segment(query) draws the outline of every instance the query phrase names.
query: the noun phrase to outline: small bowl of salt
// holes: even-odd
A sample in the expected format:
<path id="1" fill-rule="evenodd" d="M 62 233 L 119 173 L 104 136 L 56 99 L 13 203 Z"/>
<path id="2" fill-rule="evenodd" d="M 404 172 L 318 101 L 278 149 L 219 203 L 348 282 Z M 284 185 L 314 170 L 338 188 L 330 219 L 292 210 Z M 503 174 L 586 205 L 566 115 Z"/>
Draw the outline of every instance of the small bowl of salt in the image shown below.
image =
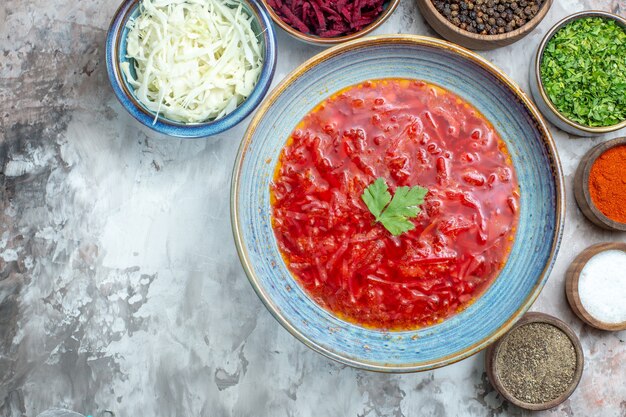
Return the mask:
<path id="1" fill-rule="evenodd" d="M 581 320 L 589 325 L 602 330 L 613 331 L 626 330 L 626 273 L 626 243 L 618 242 L 608 242 L 594 245 L 587 248 L 576 257 L 568 269 L 566 277 L 566 292 L 569 303 L 572 309 Z"/>

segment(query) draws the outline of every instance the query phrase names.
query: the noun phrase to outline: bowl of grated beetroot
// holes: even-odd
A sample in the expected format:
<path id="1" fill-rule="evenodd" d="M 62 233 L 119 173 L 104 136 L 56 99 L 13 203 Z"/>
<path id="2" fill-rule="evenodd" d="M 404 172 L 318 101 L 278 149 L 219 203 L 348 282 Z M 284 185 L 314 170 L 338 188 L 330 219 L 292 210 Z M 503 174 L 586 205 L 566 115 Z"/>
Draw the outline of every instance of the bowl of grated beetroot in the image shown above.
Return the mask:
<path id="1" fill-rule="evenodd" d="M 293 37 L 307 43 L 320 46 L 329 46 L 356 39 L 373 31 L 385 22 L 397 7 L 401 0 L 261 0 L 276 24 Z"/>

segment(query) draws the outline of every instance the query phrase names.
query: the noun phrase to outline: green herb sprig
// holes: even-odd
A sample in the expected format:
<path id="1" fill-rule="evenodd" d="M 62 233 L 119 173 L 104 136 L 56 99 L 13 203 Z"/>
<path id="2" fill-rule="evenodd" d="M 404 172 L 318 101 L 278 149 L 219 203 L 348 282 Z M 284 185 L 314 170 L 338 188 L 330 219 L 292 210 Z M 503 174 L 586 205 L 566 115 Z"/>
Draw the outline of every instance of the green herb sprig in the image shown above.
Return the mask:
<path id="1" fill-rule="evenodd" d="M 593 17 L 579 19 L 569 23 L 558 31 L 546 45 L 540 67 L 541 80 L 548 97 L 559 111 L 569 119 L 585 126 L 595 127 L 615 125 L 626 119 L 626 30 L 618 25 L 616 21 L 602 18 Z"/>
<path id="2" fill-rule="evenodd" d="M 421 210 L 420 205 L 424 203 L 424 199 L 429 189 L 419 186 L 408 187 L 406 186 L 396 188 L 393 199 L 389 191 L 387 184 L 383 178 L 379 178 L 367 187 L 364 191 L 361 197 L 368 208 L 375 218 L 376 222 L 380 222 L 392 235 L 397 236 L 412 229 L 416 226 L 409 219 L 417 216 Z"/>

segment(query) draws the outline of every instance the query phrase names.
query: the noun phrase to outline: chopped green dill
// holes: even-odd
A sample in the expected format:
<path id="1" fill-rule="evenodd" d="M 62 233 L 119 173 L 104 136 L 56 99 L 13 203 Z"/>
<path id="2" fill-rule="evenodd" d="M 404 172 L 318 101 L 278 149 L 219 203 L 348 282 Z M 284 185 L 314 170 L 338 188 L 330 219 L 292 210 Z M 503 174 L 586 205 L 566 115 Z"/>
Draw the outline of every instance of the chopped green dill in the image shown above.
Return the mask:
<path id="1" fill-rule="evenodd" d="M 614 20 L 595 17 L 578 19 L 559 29 L 546 45 L 540 67 L 541 78 L 546 93 L 556 108 L 567 118 L 582 125 L 593 127 L 610 126 L 626 120 L 626 29 L 622 27 Z"/>

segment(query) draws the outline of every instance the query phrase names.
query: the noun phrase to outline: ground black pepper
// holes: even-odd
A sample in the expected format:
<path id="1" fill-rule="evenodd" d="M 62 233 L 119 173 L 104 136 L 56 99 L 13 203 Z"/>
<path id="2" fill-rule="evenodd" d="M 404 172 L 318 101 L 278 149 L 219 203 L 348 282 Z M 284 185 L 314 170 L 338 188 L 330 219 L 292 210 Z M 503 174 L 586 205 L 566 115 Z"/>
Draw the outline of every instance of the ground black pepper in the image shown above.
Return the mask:
<path id="1" fill-rule="evenodd" d="M 492 35 L 510 32 L 526 24 L 537 14 L 545 0 L 431 0 L 436 9 L 449 21 L 456 26 L 471 33 L 477 33 L 485 35 Z"/>
<path id="2" fill-rule="evenodd" d="M 495 370 L 506 390 L 519 400 L 529 403 L 537 404 L 551 401 L 567 391 L 574 378 L 577 362 L 576 354 L 573 344 L 567 335 L 555 326 L 545 323 L 529 323 L 516 328 L 506 335 L 499 346 L 495 360 Z"/>

